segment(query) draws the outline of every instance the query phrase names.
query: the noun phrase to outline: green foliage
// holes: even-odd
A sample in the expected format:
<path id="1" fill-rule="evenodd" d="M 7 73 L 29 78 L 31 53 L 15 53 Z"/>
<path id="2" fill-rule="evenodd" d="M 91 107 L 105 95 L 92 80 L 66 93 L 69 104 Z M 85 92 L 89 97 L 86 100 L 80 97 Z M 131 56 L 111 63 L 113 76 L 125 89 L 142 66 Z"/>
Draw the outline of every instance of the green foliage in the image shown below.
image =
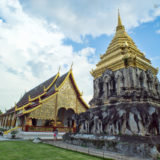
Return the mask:
<path id="1" fill-rule="evenodd" d="M 3 132 L 7 130 L 3 128 L 0 128 L 0 132 Z"/>
<path id="2" fill-rule="evenodd" d="M 41 143 L 37 144 L 33 143 L 30 141 L 2 141 L 0 144 L 0 160 L 72 160 L 70 159 L 77 160 L 102 160 L 103 158 L 96 157 L 88 155 L 81 153 L 76 152 L 63 149 L 46 144 Z"/>
<path id="3" fill-rule="evenodd" d="M 0 128 L 0 135 L 3 135 L 3 132 L 7 130 L 6 129 Z"/>
<path id="4" fill-rule="evenodd" d="M 11 131 L 12 136 L 13 135 L 15 135 L 19 132 L 15 130 L 13 131 Z"/>
<path id="5" fill-rule="evenodd" d="M 19 132 L 15 130 L 10 132 L 12 133 L 11 134 L 13 139 L 16 138 L 16 134 Z"/>
<path id="6" fill-rule="evenodd" d="M 0 115 L 3 113 L 0 109 Z"/>

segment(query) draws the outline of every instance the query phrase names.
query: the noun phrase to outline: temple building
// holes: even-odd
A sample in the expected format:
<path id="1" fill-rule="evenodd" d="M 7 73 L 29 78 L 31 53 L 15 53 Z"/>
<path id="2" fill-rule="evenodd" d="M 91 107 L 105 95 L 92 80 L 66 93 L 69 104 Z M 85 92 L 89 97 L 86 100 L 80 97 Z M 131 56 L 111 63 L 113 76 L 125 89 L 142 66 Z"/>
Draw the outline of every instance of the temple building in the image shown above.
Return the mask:
<path id="1" fill-rule="evenodd" d="M 61 76 L 59 72 L 55 75 L 41 84 L 27 92 L 24 95 L 15 105 L 14 107 L 8 110 L 4 114 L 0 115 L 0 126 L 6 129 L 16 128 L 17 127 L 21 127 L 23 131 L 36 131 L 34 132 L 43 131 L 53 131 L 53 127 L 58 128 L 58 130 L 64 132 L 74 128 L 74 122 L 69 120 L 74 113 L 78 114 L 86 111 L 89 107 L 83 99 L 82 94 L 79 90 L 74 79 L 72 69 L 70 71 Z"/>

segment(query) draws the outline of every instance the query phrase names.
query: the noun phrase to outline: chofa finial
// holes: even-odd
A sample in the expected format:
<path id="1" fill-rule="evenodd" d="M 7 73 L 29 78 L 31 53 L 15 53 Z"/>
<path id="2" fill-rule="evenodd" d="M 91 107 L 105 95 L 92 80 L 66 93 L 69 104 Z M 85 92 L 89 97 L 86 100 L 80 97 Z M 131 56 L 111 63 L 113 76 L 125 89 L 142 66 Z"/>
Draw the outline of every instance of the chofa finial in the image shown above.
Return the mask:
<path id="1" fill-rule="evenodd" d="M 73 62 L 72 62 L 70 70 L 72 70 L 73 66 Z"/>
<path id="2" fill-rule="evenodd" d="M 59 66 L 58 70 L 58 74 L 60 72 L 61 66 Z"/>

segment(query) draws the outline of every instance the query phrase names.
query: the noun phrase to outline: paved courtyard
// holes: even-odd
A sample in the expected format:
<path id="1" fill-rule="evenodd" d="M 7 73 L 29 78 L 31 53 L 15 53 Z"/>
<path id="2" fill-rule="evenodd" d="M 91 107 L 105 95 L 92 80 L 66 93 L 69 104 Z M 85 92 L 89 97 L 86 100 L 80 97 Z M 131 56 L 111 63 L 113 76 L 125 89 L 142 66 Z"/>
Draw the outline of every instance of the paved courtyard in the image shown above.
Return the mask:
<path id="1" fill-rule="evenodd" d="M 45 141 L 43 142 L 54 146 L 55 146 L 66 149 L 79 152 L 91 155 L 100 157 L 105 158 L 113 158 L 115 160 L 152 160 L 148 158 L 146 159 L 147 158 L 137 157 L 132 157 L 128 156 L 118 153 L 107 151 L 105 151 L 97 149 L 85 147 L 69 144 L 62 141 L 55 141 L 51 140 L 53 141 Z"/>
<path id="2" fill-rule="evenodd" d="M 8 139 L 2 136 L 0 136 L 0 141 L 10 140 L 12 139 Z"/>

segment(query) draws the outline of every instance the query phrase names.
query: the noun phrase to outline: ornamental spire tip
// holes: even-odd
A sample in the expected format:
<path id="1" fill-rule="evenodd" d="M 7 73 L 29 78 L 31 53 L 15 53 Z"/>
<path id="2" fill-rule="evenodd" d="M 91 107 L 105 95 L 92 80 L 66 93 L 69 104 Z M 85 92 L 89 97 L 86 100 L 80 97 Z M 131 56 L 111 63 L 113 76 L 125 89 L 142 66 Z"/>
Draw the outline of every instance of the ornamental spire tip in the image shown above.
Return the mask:
<path id="1" fill-rule="evenodd" d="M 118 8 L 118 26 L 122 26 L 121 17 L 120 16 L 120 12 Z"/>

